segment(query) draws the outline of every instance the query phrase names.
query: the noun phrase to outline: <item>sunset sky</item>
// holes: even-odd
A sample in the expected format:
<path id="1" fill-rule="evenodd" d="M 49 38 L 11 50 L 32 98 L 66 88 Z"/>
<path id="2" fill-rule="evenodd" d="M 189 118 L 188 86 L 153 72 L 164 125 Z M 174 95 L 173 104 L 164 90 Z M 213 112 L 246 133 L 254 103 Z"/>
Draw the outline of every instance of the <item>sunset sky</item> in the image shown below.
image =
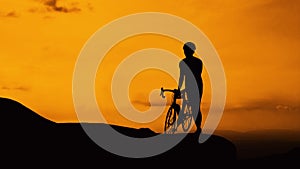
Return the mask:
<path id="1" fill-rule="evenodd" d="M 172 14 L 188 20 L 205 33 L 215 47 L 223 64 L 226 77 L 227 93 L 225 109 L 221 120 L 218 129 L 242 131 L 258 129 L 291 129 L 300 130 L 300 49 L 300 1 L 296 0 L 285 1 L 281 0 L 187 0 L 181 1 L 167 0 L 163 1 L 153 0 L 146 1 L 132 0 L 95 1 L 89 0 L 84 1 L 74 0 L 0 0 L 0 31 L 1 35 L 0 66 L 0 96 L 16 100 L 43 116 L 56 122 L 78 122 L 74 108 L 72 96 L 72 81 L 75 65 L 80 52 L 87 41 L 98 29 L 114 20 L 127 15 L 142 12 L 159 12 Z M 183 58 L 182 43 L 168 37 L 147 34 L 126 39 L 115 46 L 105 57 L 99 68 L 95 82 L 97 99 L 100 108 L 110 123 L 136 127 L 148 127 L 156 131 L 161 131 L 163 127 L 164 114 L 159 118 L 148 124 L 136 124 L 121 116 L 113 105 L 112 97 L 110 91 L 112 75 L 118 64 L 125 58 L 136 51 L 148 48 L 157 48 L 167 50 Z M 165 73 L 154 70 L 150 70 L 139 73 L 132 81 L 129 92 L 129 96 L 134 106 L 143 112 L 149 108 L 148 96 L 150 91 L 162 87 L 171 88 L 176 87 L 176 81 Z M 210 102 L 210 96 L 209 78 L 204 70 L 203 76 L 205 86 L 202 107 L 204 117 L 206 117 Z"/>

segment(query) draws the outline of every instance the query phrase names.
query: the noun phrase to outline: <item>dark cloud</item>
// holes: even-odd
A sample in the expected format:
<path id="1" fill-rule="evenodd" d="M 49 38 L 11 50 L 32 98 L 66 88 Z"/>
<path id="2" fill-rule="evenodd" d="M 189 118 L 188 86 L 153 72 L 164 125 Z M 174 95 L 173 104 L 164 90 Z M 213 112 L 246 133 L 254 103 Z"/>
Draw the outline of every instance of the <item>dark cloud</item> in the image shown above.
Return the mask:
<path id="1" fill-rule="evenodd" d="M 74 5 L 76 5 L 75 3 L 71 6 L 73 7 L 69 7 L 59 6 L 57 4 L 57 0 L 44 0 L 42 1 L 45 6 L 47 6 L 49 11 L 64 12 L 66 13 L 71 12 L 78 12 L 82 10 Z"/>
<path id="2" fill-rule="evenodd" d="M 4 13 L 0 12 L 0 16 L 3 17 L 9 17 L 13 18 L 18 17 L 18 15 L 15 11 L 12 11 Z"/>
<path id="3" fill-rule="evenodd" d="M 87 6 L 90 11 L 93 11 L 94 9 L 93 5 L 90 3 L 88 3 Z"/>
<path id="4" fill-rule="evenodd" d="M 147 102 L 139 100 L 133 100 L 132 103 L 135 104 L 147 106 L 151 106 L 149 102 Z"/>
<path id="5" fill-rule="evenodd" d="M 9 12 L 5 15 L 8 17 L 17 17 L 18 16 L 15 11 L 10 11 L 12 12 Z"/>
<path id="6" fill-rule="evenodd" d="M 1 89 L 4 90 L 9 90 L 24 91 L 30 91 L 30 88 L 25 86 L 18 86 L 14 87 L 2 86 Z"/>
<path id="7" fill-rule="evenodd" d="M 292 112 L 296 112 L 300 110 L 300 106 L 299 103 L 295 102 L 293 102 L 277 99 L 258 99 L 256 100 L 249 100 L 248 102 L 244 102 L 240 104 L 236 105 L 228 106 L 227 110 L 231 112 L 235 112 L 252 111 L 264 111 L 266 110 L 275 112 L 279 111 Z"/>
<path id="8" fill-rule="evenodd" d="M 143 105 L 148 107 L 153 106 L 167 106 L 162 102 L 152 102 L 152 104 L 149 103 L 151 102 L 140 100 L 133 100 L 132 103 L 134 104 Z M 165 104 L 169 105 L 169 103 L 167 103 Z"/>

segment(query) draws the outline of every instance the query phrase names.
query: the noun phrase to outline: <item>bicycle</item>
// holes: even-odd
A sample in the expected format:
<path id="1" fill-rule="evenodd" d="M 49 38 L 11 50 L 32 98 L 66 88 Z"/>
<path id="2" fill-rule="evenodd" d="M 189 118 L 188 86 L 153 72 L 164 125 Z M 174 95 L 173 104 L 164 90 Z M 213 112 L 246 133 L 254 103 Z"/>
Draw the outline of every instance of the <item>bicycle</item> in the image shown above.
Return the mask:
<path id="1" fill-rule="evenodd" d="M 183 131 L 185 132 L 189 131 L 192 121 L 193 116 L 192 115 L 192 111 L 191 106 L 187 97 L 187 94 L 185 90 L 171 89 L 164 89 L 162 86 L 160 96 L 163 98 L 165 98 L 164 92 L 172 92 L 173 94 L 172 102 L 169 108 L 168 109 L 165 120 L 164 129 L 164 133 L 167 134 L 174 134 L 177 130 L 178 127 L 181 123 Z M 182 99 L 182 107 L 175 101 L 178 99 Z"/>

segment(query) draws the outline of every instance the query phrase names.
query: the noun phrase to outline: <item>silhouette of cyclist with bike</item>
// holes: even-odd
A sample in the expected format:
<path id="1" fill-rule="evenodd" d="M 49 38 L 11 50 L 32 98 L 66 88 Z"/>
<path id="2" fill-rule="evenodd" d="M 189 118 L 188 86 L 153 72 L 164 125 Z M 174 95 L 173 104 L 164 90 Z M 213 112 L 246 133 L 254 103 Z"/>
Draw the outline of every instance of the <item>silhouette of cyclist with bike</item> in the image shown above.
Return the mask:
<path id="1" fill-rule="evenodd" d="M 197 128 L 196 133 L 198 135 L 200 134 L 202 129 L 201 130 L 202 114 L 200 109 L 200 105 L 203 92 L 203 83 L 202 76 L 201 76 L 203 68 L 203 64 L 202 60 L 194 56 L 194 55 L 196 48 L 195 44 L 192 42 L 188 42 L 184 44 L 183 48 L 185 56 L 186 57 L 179 62 L 180 73 L 178 85 L 179 92 L 182 87 L 184 82 L 186 92 L 189 100 L 190 100 L 192 108 L 193 116 Z"/>

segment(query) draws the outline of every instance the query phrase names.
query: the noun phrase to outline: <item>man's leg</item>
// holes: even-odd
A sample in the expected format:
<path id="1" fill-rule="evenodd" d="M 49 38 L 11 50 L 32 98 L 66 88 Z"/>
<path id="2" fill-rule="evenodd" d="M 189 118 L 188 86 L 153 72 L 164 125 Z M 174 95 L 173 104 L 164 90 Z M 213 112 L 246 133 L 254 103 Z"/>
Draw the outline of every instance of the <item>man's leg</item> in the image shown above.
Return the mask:
<path id="1" fill-rule="evenodd" d="M 195 123 L 197 127 L 197 129 L 196 133 L 199 135 L 201 133 L 202 129 L 201 129 L 202 115 L 201 110 L 199 109 L 197 117 L 195 119 Z"/>
<path id="2" fill-rule="evenodd" d="M 201 90 L 199 93 L 200 98 L 198 97 L 195 98 L 194 96 L 193 102 L 194 102 L 192 106 L 193 106 L 192 109 L 194 117 L 195 124 L 197 128 L 196 133 L 198 136 L 202 131 L 201 127 L 202 119 L 202 114 L 201 110 L 200 105 L 202 94 Z M 196 113 L 197 112 L 199 113 Z"/>
<path id="3" fill-rule="evenodd" d="M 201 132 L 201 129 L 202 115 L 200 108 L 200 103 L 202 95 L 202 90 L 197 92 L 199 92 L 199 95 L 195 94 L 196 92 L 192 90 L 188 92 L 188 97 L 190 101 L 192 108 L 193 117 L 195 122 L 196 127 L 197 127 L 196 133 L 198 136 Z"/>
<path id="4" fill-rule="evenodd" d="M 197 128 L 196 133 L 199 134 L 201 133 L 201 129 L 202 115 L 200 110 L 199 103 L 198 104 L 196 103 L 200 100 L 198 99 L 194 99 L 189 101 L 192 101 L 189 103 L 193 103 L 191 105 L 193 116 L 194 121 Z"/>

